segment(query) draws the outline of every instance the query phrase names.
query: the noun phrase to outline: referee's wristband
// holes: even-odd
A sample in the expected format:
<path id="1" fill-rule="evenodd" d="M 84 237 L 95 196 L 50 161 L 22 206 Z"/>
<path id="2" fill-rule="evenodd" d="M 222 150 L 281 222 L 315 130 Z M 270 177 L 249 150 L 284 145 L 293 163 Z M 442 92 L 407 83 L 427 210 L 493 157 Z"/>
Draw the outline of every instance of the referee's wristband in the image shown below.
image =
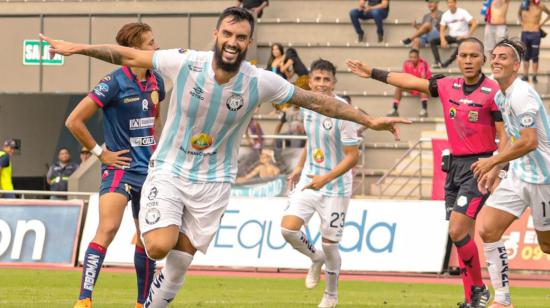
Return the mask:
<path id="1" fill-rule="evenodd" d="M 100 157 L 103 151 L 102 147 L 97 144 L 96 144 L 93 149 L 90 150 L 91 153 L 98 157 Z"/>

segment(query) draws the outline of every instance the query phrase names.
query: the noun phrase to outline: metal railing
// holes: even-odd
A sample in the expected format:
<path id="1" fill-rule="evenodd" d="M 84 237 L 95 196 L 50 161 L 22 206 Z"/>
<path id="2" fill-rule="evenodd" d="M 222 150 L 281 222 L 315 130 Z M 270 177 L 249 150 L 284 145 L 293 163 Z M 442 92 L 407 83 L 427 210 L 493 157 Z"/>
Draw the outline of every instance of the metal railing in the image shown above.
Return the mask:
<path id="1" fill-rule="evenodd" d="M 423 166 L 422 161 L 422 156 L 423 150 L 422 145 L 426 142 L 431 142 L 431 138 L 419 138 L 397 161 L 376 183 L 378 187 L 378 195 L 381 197 L 387 189 L 391 187 L 398 178 L 407 178 L 404 182 L 400 184 L 396 190 L 391 194 L 391 198 L 395 198 L 398 194 L 402 192 L 412 180 L 417 178 L 418 182 L 412 186 L 405 196 L 405 198 L 410 197 L 417 189 L 419 199 L 422 199 L 422 183 L 423 177 L 422 170 Z M 418 158 L 418 169 L 415 169 L 411 175 L 404 175 L 404 173 Z M 404 166 L 400 166 L 405 159 L 410 159 Z M 400 168 L 399 172 L 394 173 L 399 166 Z M 389 177 L 392 177 L 388 183 L 385 183 Z M 415 149 L 418 152 L 414 153 Z"/>
<path id="2" fill-rule="evenodd" d="M 77 197 L 77 196 L 86 198 L 86 201 L 94 193 L 90 192 L 69 192 L 51 191 L 29 190 L 0 190 L 0 198 L 4 194 L 10 194 L 19 195 L 21 199 L 28 199 L 27 196 L 45 196 L 52 197 L 50 196 L 67 197 Z M 76 199 L 81 199 L 80 197 Z"/>

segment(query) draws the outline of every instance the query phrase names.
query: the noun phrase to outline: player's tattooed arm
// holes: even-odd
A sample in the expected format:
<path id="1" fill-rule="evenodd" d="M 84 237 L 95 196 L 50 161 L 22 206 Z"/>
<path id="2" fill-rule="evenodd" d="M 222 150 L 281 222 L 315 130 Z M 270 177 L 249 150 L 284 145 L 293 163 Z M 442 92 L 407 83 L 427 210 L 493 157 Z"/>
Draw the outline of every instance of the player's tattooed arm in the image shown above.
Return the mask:
<path id="1" fill-rule="evenodd" d="M 400 118 L 385 118 L 387 117 L 377 118 L 373 117 L 356 109 L 351 105 L 345 103 L 333 97 L 304 90 L 298 87 L 295 87 L 294 96 L 290 99 L 289 103 L 311 110 L 329 117 L 352 121 L 365 126 L 374 130 L 386 130 L 391 132 L 395 136 L 396 140 L 399 140 L 399 130 L 396 124 L 400 123 L 405 124 L 410 124 L 411 121 Z"/>
<path id="2" fill-rule="evenodd" d="M 154 51 L 142 50 L 116 45 L 95 45 L 81 44 L 64 41 L 56 40 L 41 34 L 40 33 L 40 38 L 48 42 L 51 46 L 49 50 L 51 58 L 56 54 L 60 54 L 66 56 L 70 56 L 74 54 L 80 54 L 99 59 L 100 60 L 118 65 L 148 68 L 152 68 L 153 66 L 152 60 Z"/>

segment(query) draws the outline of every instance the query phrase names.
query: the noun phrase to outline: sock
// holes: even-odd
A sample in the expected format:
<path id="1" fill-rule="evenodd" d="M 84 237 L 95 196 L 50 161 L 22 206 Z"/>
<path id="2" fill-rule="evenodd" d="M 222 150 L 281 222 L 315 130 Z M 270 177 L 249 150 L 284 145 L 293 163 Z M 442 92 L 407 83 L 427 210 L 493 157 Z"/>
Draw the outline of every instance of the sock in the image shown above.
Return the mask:
<path id="1" fill-rule="evenodd" d="M 88 247 L 85 253 L 81 281 L 81 287 L 80 292 L 79 299 L 92 298 L 93 289 L 98 278 L 102 265 L 106 252 L 106 248 L 94 242 L 90 242 Z"/>
<path id="2" fill-rule="evenodd" d="M 393 108 L 396 112 L 397 111 L 400 103 L 400 101 L 395 99 L 393 101 Z"/>
<path id="3" fill-rule="evenodd" d="M 138 292 L 137 297 L 137 303 L 143 304 L 148 294 L 150 287 L 152 281 L 154 276 L 156 264 L 155 260 L 148 258 L 143 247 L 135 246 L 134 261 L 134 266 L 136 271 L 137 279 L 137 288 Z"/>
<path id="4" fill-rule="evenodd" d="M 464 292 L 464 297 L 466 301 L 466 303 L 470 303 L 471 297 L 471 292 L 472 282 L 470 277 L 467 273 L 466 267 L 462 259 L 463 258 L 458 257 L 460 269 L 460 273 L 463 284 Z"/>
<path id="5" fill-rule="evenodd" d="M 494 243 L 484 243 L 484 250 L 492 285 L 495 291 L 495 296 L 494 301 L 504 305 L 510 305 L 511 303 L 509 284 L 509 277 L 508 256 L 503 241 L 499 241 Z"/>
<path id="6" fill-rule="evenodd" d="M 314 246 L 309 242 L 305 234 L 301 231 L 297 231 L 289 230 L 281 227 L 281 232 L 286 241 L 291 244 L 292 247 L 303 254 L 311 258 L 312 261 L 317 261 L 323 258 L 321 251 L 316 250 Z"/>
<path id="7" fill-rule="evenodd" d="M 326 257 L 325 262 L 325 276 L 326 282 L 325 293 L 332 296 L 337 296 L 338 290 L 338 282 L 339 274 L 341 266 L 341 259 L 340 254 L 338 250 L 338 243 L 322 243 L 322 247 Z"/>
<path id="8" fill-rule="evenodd" d="M 475 241 L 471 239 L 470 235 L 467 235 L 465 238 L 455 243 L 457 250 L 459 258 L 463 261 L 466 271 L 466 275 L 471 279 L 472 285 L 480 287 L 484 285 L 482 279 L 480 263 L 478 250 Z"/>
<path id="9" fill-rule="evenodd" d="M 421 101 L 422 109 L 427 109 L 427 107 L 428 101 L 424 99 L 422 100 Z"/>
<path id="10" fill-rule="evenodd" d="M 183 286 L 186 272 L 190 265 L 193 259 L 193 255 L 177 250 L 172 250 L 167 254 L 165 266 L 154 278 L 150 288 L 148 296 L 144 304 L 144 308 L 162 308 L 167 307 L 170 302 L 174 299 L 179 289 Z"/>

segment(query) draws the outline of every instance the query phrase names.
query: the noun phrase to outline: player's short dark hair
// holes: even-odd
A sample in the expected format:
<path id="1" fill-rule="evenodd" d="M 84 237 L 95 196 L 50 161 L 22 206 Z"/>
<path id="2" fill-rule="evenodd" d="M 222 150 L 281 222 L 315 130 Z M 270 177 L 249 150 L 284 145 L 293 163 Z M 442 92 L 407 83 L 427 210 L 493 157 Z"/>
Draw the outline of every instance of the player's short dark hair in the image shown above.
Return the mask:
<path id="1" fill-rule="evenodd" d="M 522 60 L 524 56 L 526 51 L 526 47 L 524 43 L 517 39 L 511 39 L 505 38 L 497 43 L 494 48 L 502 46 L 514 49 L 515 50 L 514 54 L 516 54 L 516 51 L 519 57 L 518 61 Z"/>
<path id="2" fill-rule="evenodd" d="M 250 38 L 254 32 L 254 18 L 252 14 L 247 10 L 243 8 L 237 7 L 229 7 L 224 10 L 219 17 L 215 28 L 219 30 L 222 21 L 226 18 L 231 18 L 231 21 L 238 22 L 244 21 L 248 21 L 250 25 L 251 29 Z"/>
<path id="3" fill-rule="evenodd" d="M 413 48 L 409 50 L 409 54 L 413 53 L 417 53 L 415 54 L 419 55 L 419 50 L 415 48 Z"/>
<path id="4" fill-rule="evenodd" d="M 143 42 L 142 38 L 142 34 L 148 32 L 152 31 L 152 29 L 148 24 L 139 22 L 135 22 L 133 23 L 129 23 L 124 25 L 118 32 L 116 36 L 116 40 L 119 45 L 127 47 L 139 47 Z"/>
<path id="5" fill-rule="evenodd" d="M 333 63 L 327 60 L 321 58 L 317 60 L 316 60 L 312 63 L 310 68 L 310 72 L 312 72 L 315 70 L 326 71 L 332 73 L 333 76 L 336 76 L 336 68 Z"/>
<path id="6" fill-rule="evenodd" d="M 61 151 L 66 150 L 70 155 L 71 153 L 71 152 L 69 148 L 65 147 L 60 147 L 58 150 L 58 155 Z"/>
<path id="7" fill-rule="evenodd" d="M 482 41 L 475 37 L 469 37 L 459 42 L 457 48 L 461 48 L 459 47 L 464 43 L 473 43 L 478 44 L 481 50 L 481 53 L 484 54 L 485 52 L 484 45 Z"/>

